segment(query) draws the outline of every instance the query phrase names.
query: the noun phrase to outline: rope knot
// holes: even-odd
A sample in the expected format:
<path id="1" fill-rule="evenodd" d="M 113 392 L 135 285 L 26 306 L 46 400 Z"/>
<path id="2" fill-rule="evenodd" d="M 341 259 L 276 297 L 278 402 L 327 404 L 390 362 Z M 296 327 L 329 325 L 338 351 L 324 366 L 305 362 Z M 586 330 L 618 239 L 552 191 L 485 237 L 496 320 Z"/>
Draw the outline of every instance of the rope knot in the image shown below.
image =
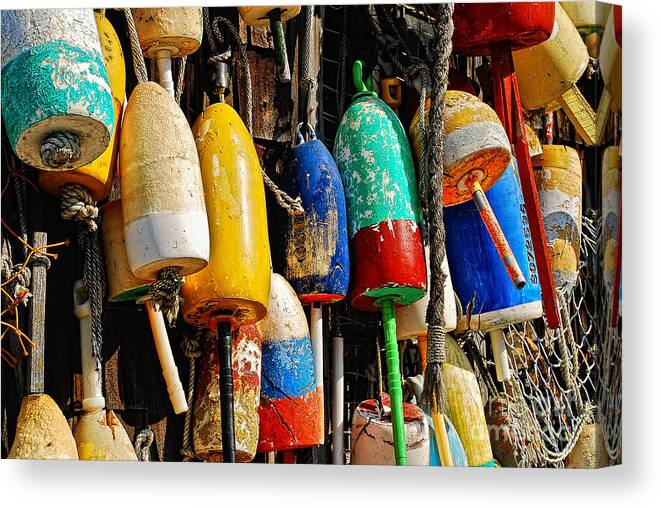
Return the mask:
<path id="1" fill-rule="evenodd" d="M 65 165 L 78 160 L 81 154 L 79 137 L 75 134 L 70 132 L 55 132 L 48 135 L 42 142 L 40 149 L 41 160 L 46 165 L 52 168 L 60 168 Z"/>
<path id="2" fill-rule="evenodd" d="M 29 289 L 31 282 L 31 272 L 28 266 L 23 267 L 21 264 L 12 264 L 9 256 L 2 255 L 2 278 L 3 282 L 12 279 L 8 286 L 7 291 L 16 303 L 20 303 L 27 306 L 28 300 L 32 295 Z"/>
<path id="3" fill-rule="evenodd" d="M 428 364 L 432 363 L 443 364 L 446 360 L 446 352 L 445 341 L 446 333 L 442 327 L 432 325 L 428 327 L 428 337 L 427 360 Z"/>
<path id="4" fill-rule="evenodd" d="M 67 184 L 62 189 L 62 194 L 60 203 L 61 213 L 61 217 L 66 220 L 75 220 L 83 224 L 91 231 L 96 231 L 98 226 L 96 220 L 98 216 L 98 207 L 87 189 L 79 184 Z"/>
<path id="5" fill-rule="evenodd" d="M 196 331 L 195 333 L 189 333 L 184 336 L 181 346 L 184 354 L 187 358 L 192 359 L 196 359 L 202 356 L 201 340 L 200 333 Z"/>
<path id="6" fill-rule="evenodd" d="M 51 266 L 51 261 L 49 257 L 36 251 L 35 251 L 31 257 L 29 264 L 34 267 L 44 267 L 47 271 Z"/>
<path id="7" fill-rule="evenodd" d="M 154 435 L 153 431 L 149 428 L 145 428 L 138 433 L 135 439 L 134 447 L 136 455 L 139 461 L 149 461 L 150 455 L 149 451 L 154 439 Z"/>
<path id="8" fill-rule="evenodd" d="M 164 268 L 159 272 L 157 280 L 150 287 L 149 294 L 151 299 L 150 304 L 156 311 L 161 310 L 169 326 L 173 327 L 175 324 L 181 301 L 179 294 L 183 281 L 180 268 L 176 266 L 172 266 Z"/>

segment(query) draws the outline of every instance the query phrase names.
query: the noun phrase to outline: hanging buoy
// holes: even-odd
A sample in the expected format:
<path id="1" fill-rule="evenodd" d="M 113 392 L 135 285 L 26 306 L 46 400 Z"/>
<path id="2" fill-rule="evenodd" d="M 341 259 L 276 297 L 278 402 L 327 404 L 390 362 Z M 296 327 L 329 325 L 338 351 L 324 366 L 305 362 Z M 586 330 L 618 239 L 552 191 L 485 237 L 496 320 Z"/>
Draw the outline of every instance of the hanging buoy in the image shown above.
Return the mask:
<path id="1" fill-rule="evenodd" d="M 23 398 L 16 424 L 16 431 L 13 443 L 8 455 L 9 459 L 44 460 L 79 459 L 75 441 L 70 428 L 66 419 L 56 402 L 48 394 L 32 394 Z"/>
<path id="2" fill-rule="evenodd" d="M 480 389 L 472 367 L 468 359 L 455 340 L 448 336 L 446 340 L 446 351 L 447 359 L 444 365 L 444 370 L 447 404 L 446 411 L 449 418 L 453 424 L 462 443 L 467 457 L 469 466 L 494 467 L 493 457 Z"/>
<path id="3" fill-rule="evenodd" d="M 75 169 L 89 163 L 101 155 L 107 149 L 112 134 L 114 117 L 112 96 L 92 9 L 2 10 L 2 115 L 9 142 L 19 158 L 28 165 L 47 171 Z"/>
<path id="4" fill-rule="evenodd" d="M 324 419 L 323 402 L 323 305 L 341 300 L 346 296 L 349 282 L 349 259 L 345 199 L 341 178 L 334 160 L 322 142 L 318 140 L 312 126 L 306 125 L 307 141 L 302 130 L 303 124 L 298 124 L 297 139 L 288 161 L 288 193 L 295 198 L 300 197 L 305 215 L 290 218 L 290 226 L 287 232 L 287 246 L 285 276 L 292 286 L 303 304 L 310 304 L 310 336 L 315 359 L 316 384 L 322 404 L 320 411 L 322 437 L 323 442 Z"/>
<path id="5" fill-rule="evenodd" d="M 111 409 L 107 409 L 102 387 L 102 372 L 98 369 L 92 353 L 91 320 L 91 308 L 86 288 L 82 280 L 78 280 L 74 283 L 73 292 L 73 302 L 74 314 L 80 321 L 80 330 L 83 400 L 82 405 L 84 413 L 79 418 L 74 431 L 74 435 L 80 460 L 119 460 L 138 461 L 133 445 L 120 421 Z"/>
<path id="6" fill-rule="evenodd" d="M 114 120 L 112 136 L 107 148 L 100 156 L 90 163 L 77 169 L 65 172 L 49 171 L 40 171 L 39 180 L 40 186 L 49 193 L 57 197 L 61 196 L 63 187 L 69 184 L 77 184 L 87 189 L 94 201 L 100 201 L 109 195 L 116 169 L 117 152 L 119 147 L 119 124 L 125 99 L 126 75 L 123 51 L 115 29 L 105 16 L 95 12 L 95 17 L 105 66 L 108 73 L 113 102 Z"/>
<path id="7" fill-rule="evenodd" d="M 182 386 L 172 352 L 162 312 L 153 308 L 150 299 L 149 291 L 151 286 L 149 282 L 135 277 L 132 273 L 128 263 L 124 239 L 123 217 L 121 200 L 115 200 L 107 203 L 102 209 L 102 237 L 103 235 L 109 301 L 133 301 L 144 304 L 149 317 L 152 333 L 167 389 L 175 413 L 179 414 L 187 411 L 188 407 L 185 393 Z"/>
<path id="8" fill-rule="evenodd" d="M 251 462 L 256 455 L 259 433 L 259 415 L 261 372 L 261 338 L 255 325 L 240 326 L 232 341 L 232 352 L 234 387 L 234 418 L 237 462 Z M 220 410 L 220 399 L 218 343 L 217 335 L 212 333 L 207 335 L 197 381 L 193 426 L 193 446 L 196 458 L 209 462 L 222 462 L 222 424 Z"/>
<path id="9" fill-rule="evenodd" d="M 525 280 L 500 225 L 494 216 L 484 191 L 489 189 L 501 176 L 509 165 L 511 158 L 510 144 L 505 131 L 496 113 L 487 105 L 474 96 L 464 92 L 451 90 L 446 93 L 444 115 L 444 152 L 443 205 L 447 206 L 461 203 L 473 199 L 504 265 L 510 274 L 512 282 L 517 288 L 525 285 Z M 418 160 L 420 159 L 419 118 L 417 113 L 411 124 L 410 133 Z"/>
<path id="10" fill-rule="evenodd" d="M 513 427 L 513 421 L 512 412 L 515 408 L 516 401 L 509 400 L 504 396 L 500 395 L 495 397 L 489 397 L 485 409 L 485 413 L 493 455 L 501 466 L 514 468 L 518 467 L 517 459 L 520 455 L 517 448 L 523 447 L 529 444 L 529 439 L 526 435 L 522 438 L 517 435 Z"/>
<path id="11" fill-rule="evenodd" d="M 575 445 L 565 459 L 565 468 L 570 469 L 595 469 L 608 467 L 610 462 L 605 442 L 605 437 L 602 424 L 597 423 L 585 424 Z"/>
<path id="12" fill-rule="evenodd" d="M 221 417 L 223 422 L 222 449 L 224 462 L 235 462 L 231 339 L 239 326 L 255 323 L 266 315 L 269 300 L 270 270 L 270 258 L 265 195 L 259 160 L 251 137 L 236 111 L 226 103 L 220 102 L 206 108 L 194 123 L 193 131 L 200 159 L 212 248 L 208 268 L 187 278 L 182 288 L 184 301 L 183 316 L 188 323 L 217 331 L 220 363 Z"/>
<path id="13" fill-rule="evenodd" d="M 452 461 L 454 467 L 464 467 L 468 466 L 468 459 L 462 443 L 453 424 L 447 417 L 443 416 L 443 420 L 445 424 L 450 446 Z M 427 414 L 427 418 L 430 430 L 430 449 L 429 466 L 442 466 L 441 461 L 439 457 L 437 443 L 435 436 L 435 432 L 432 417 Z"/>
<path id="14" fill-rule="evenodd" d="M 120 170 L 125 243 L 129 266 L 137 278 L 154 281 L 165 267 L 176 267 L 182 275 L 189 275 L 205 268 L 209 258 L 209 230 L 198 157 L 190 127 L 181 109 L 162 87 L 152 82 L 137 84 L 130 97 L 125 111 L 120 138 Z"/>
<path id="15" fill-rule="evenodd" d="M 578 153 L 572 148 L 559 145 L 544 145 L 542 155 L 533 158 L 533 165 L 542 214 L 544 219 L 548 248 L 551 260 L 556 288 L 573 288 L 577 280 L 580 255 L 580 243 L 582 208 L 582 167 Z"/>
<path id="16" fill-rule="evenodd" d="M 241 17 L 246 24 L 250 26 L 263 26 L 270 25 L 279 68 L 279 79 L 281 83 L 289 83 L 291 80 L 291 74 L 288 59 L 283 24 L 290 19 L 298 15 L 301 10 L 300 6 L 244 6 L 238 8 Z"/>
<path id="17" fill-rule="evenodd" d="M 612 290 L 615 284 L 615 279 L 618 245 L 620 241 L 619 234 L 619 229 L 621 209 L 621 194 L 622 184 L 621 159 L 618 146 L 609 146 L 603 151 L 601 168 L 602 180 L 601 186 L 602 192 L 601 202 L 602 218 L 602 242 L 604 281 L 606 287 Z"/>
<path id="18" fill-rule="evenodd" d="M 285 451 L 318 445 L 323 442 L 319 416 L 320 406 L 319 394 L 316 388 L 314 359 L 304 310 L 293 289 L 281 275 L 273 273 L 271 277 L 271 290 L 267 316 L 257 324 L 262 341 L 262 361 L 261 402 L 259 410 L 260 426 L 258 452 Z"/>
<path id="19" fill-rule="evenodd" d="M 391 419 L 390 400 L 387 394 L 382 394 L 382 407 L 377 400 L 367 400 L 360 403 L 354 412 L 351 427 L 351 465 L 395 465 L 395 454 L 393 448 L 393 424 Z M 406 448 L 408 465 L 429 465 L 429 428 L 425 413 L 414 404 L 404 403 L 404 421 L 406 440 Z"/>
<path id="20" fill-rule="evenodd" d="M 183 7 L 179 8 L 135 8 L 131 9 L 142 52 L 145 58 L 157 60 L 159 83 L 173 98 L 175 95 L 175 88 L 172 73 L 171 59 L 187 56 L 195 52 L 201 45 L 203 33 L 203 12 L 201 7 Z"/>
<path id="21" fill-rule="evenodd" d="M 621 6 L 614 5 L 608 17 L 604 30 L 603 40 L 601 41 L 599 63 L 601 74 L 603 78 L 606 89 L 610 95 L 613 109 L 621 110 L 622 106 L 622 53 L 621 40 L 617 41 L 617 35 L 615 23 L 616 14 L 621 11 Z M 621 13 L 620 15 L 620 35 L 621 33 Z"/>
<path id="22" fill-rule="evenodd" d="M 506 349 L 501 329 L 508 324 L 535 319 L 542 315 L 541 297 L 538 274 L 523 200 L 514 168 L 510 166 L 503 176 L 486 194 L 493 205 L 493 211 L 501 225 L 526 280 L 526 286 L 518 291 L 509 282 L 509 275 L 500 262 L 499 256 L 472 203 L 458 205 L 445 208 L 446 248 L 454 289 L 458 296 L 465 314 L 458 324 L 458 330 L 475 329 L 489 331 L 499 380 L 508 382 L 510 377 Z M 470 322 L 466 315 L 469 307 L 471 311 Z"/>
<path id="23" fill-rule="evenodd" d="M 333 153 L 343 179 L 346 195 L 353 277 L 350 290 L 351 305 L 356 309 L 370 311 L 382 310 L 389 383 L 397 465 L 406 465 L 407 460 L 401 385 L 396 338 L 395 305 L 408 305 L 424 297 L 427 279 L 420 224 L 421 219 L 412 156 L 404 130 L 398 118 L 390 108 L 365 86 L 362 75 L 362 62 L 358 61 L 354 64 L 354 83 L 357 91 L 343 116 L 337 131 Z"/>
<path id="24" fill-rule="evenodd" d="M 609 12 L 610 5 L 605 3 L 587 0 L 572 2 L 565 1 L 560 4 L 574 24 L 583 39 L 589 54 L 591 58 L 599 58 L 599 51 L 601 39 Z"/>
<path id="25" fill-rule="evenodd" d="M 553 32 L 548 40 L 538 45 L 514 52 L 512 55 L 519 85 L 520 96 L 523 107 L 528 110 L 538 109 L 558 101 L 585 143 L 593 146 L 596 142 L 596 117 L 595 112 L 576 86 L 588 65 L 589 57 L 587 49 L 578 31 L 559 3 L 555 3 L 555 24 Z"/>

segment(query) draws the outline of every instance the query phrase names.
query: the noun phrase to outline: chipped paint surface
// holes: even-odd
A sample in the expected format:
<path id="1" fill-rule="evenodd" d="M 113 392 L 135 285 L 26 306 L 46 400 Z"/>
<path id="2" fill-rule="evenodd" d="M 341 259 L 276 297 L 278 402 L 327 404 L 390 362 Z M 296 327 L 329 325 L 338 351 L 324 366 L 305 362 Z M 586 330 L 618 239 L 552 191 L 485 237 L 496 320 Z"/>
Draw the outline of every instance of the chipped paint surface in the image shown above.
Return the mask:
<path id="1" fill-rule="evenodd" d="M 455 428 L 449 418 L 444 418 L 445 425 L 448 438 L 454 467 L 464 467 L 468 466 L 468 460 L 463 445 Z M 429 466 L 441 466 L 441 462 L 438 453 L 438 448 L 436 442 L 435 433 L 432 417 L 428 413 L 426 416 L 429 427 L 430 439 L 430 453 Z"/>
<path id="2" fill-rule="evenodd" d="M 573 148 L 557 145 L 543 145 L 543 154 L 533 159 L 534 173 L 547 240 L 547 248 L 549 252 L 556 288 L 575 285 L 578 274 L 578 264 L 580 257 L 580 242 L 582 207 L 582 169 L 578 154 Z"/>
<path id="3" fill-rule="evenodd" d="M 378 401 L 373 399 L 364 401 L 355 409 L 351 424 L 351 464 L 368 465 L 395 465 L 395 456 L 393 430 L 390 407 L 390 398 L 385 392 L 382 396 L 384 407 L 380 406 Z M 404 403 L 403 407 L 408 465 L 429 465 L 430 443 L 429 427 L 425 413 L 414 404 Z"/>
<path id="4" fill-rule="evenodd" d="M 415 175 L 411 152 L 403 127 L 394 112 L 378 98 L 363 96 L 353 101 L 343 116 L 336 136 L 333 155 L 343 180 L 347 204 L 347 215 L 349 226 L 349 237 L 353 238 L 361 229 L 386 221 L 405 219 L 420 223 L 420 216 Z"/>
<path id="5" fill-rule="evenodd" d="M 299 145 L 293 149 L 288 166 L 289 175 L 287 188 L 291 196 L 300 196 L 305 213 L 304 217 L 289 218 L 289 228 L 287 232 L 287 259 L 285 276 L 294 288 L 302 302 L 330 302 L 342 299 L 347 293 L 349 281 L 349 257 L 345 197 L 341 179 L 336 165 L 331 155 L 321 141 L 315 139 Z"/>
<path id="6" fill-rule="evenodd" d="M 112 410 L 100 410 L 84 413 L 78 419 L 74 432 L 78 453 L 79 460 L 85 460 L 104 461 L 108 460 L 129 461 L 137 461 L 137 457 L 132 443 L 126 431 L 115 415 Z"/>
<path id="7" fill-rule="evenodd" d="M 604 278 L 606 284 L 612 288 L 614 283 L 617 249 L 618 244 L 622 185 L 621 160 L 618 146 L 610 146 L 604 150 L 602 161 L 602 234 Z"/>
<path id="8" fill-rule="evenodd" d="M 470 202 L 445 208 L 446 248 L 454 288 L 465 311 L 469 303 L 474 297 L 471 326 L 478 324 L 482 329 L 487 323 L 480 323 L 480 315 L 490 313 L 489 328 L 531 319 L 541 316 L 541 305 L 528 305 L 541 302 L 541 293 L 530 232 L 521 191 L 514 168 L 510 166 L 503 176 L 486 194 L 526 280 L 525 288 L 518 290 L 513 285 L 474 203 Z"/>
<path id="9" fill-rule="evenodd" d="M 165 8 L 137 8 L 131 9 L 139 39 L 141 48 L 146 58 L 154 58 L 159 50 L 165 49 L 171 52 L 171 58 L 179 58 L 190 54 L 196 51 L 202 42 L 203 28 L 202 8 L 196 7 L 169 7 Z"/>
<path id="10" fill-rule="evenodd" d="M 233 337 L 232 348 L 234 395 L 234 416 L 236 453 L 238 462 L 249 462 L 255 457 L 259 433 L 259 419 L 258 408 L 260 400 L 260 391 L 262 359 L 261 338 L 255 325 L 246 325 L 239 328 Z M 197 458 L 210 462 L 222 462 L 222 425 L 220 407 L 218 340 L 216 334 L 208 334 L 196 388 L 196 394 L 193 418 L 193 447 Z"/>
<path id="11" fill-rule="evenodd" d="M 53 131 L 67 130 L 78 135 L 81 141 L 81 159 L 74 164 L 77 168 L 95 159 L 107 148 L 113 128 L 114 112 L 108 76 L 102 56 L 98 33 L 92 9 L 55 9 L 51 10 L 2 10 L 2 114 L 9 141 L 19 157 L 29 164 L 41 169 L 52 169 L 42 164 L 39 150 L 43 137 Z"/>
<path id="12" fill-rule="evenodd" d="M 251 137 L 236 111 L 226 103 L 217 103 L 205 109 L 195 122 L 193 130 L 199 156 L 207 211 L 211 249 L 208 268 L 186 278 L 181 294 L 184 299 L 183 314 L 187 322 L 200 326 L 206 326 L 213 314 L 221 311 L 233 314 L 237 324 L 253 323 L 264 317 L 269 300 L 270 274 L 270 253 L 265 194 L 258 157 Z"/>

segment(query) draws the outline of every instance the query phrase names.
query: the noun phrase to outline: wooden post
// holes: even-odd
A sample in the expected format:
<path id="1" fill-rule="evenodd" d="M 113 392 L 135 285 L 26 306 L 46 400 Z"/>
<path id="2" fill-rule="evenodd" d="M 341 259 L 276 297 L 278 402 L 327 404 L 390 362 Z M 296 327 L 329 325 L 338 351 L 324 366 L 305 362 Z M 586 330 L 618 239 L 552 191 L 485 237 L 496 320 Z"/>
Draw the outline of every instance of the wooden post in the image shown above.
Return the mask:
<path id="1" fill-rule="evenodd" d="M 41 263 L 37 263 L 33 265 L 32 274 L 32 282 L 31 291 L 33 296 L 29 310 L 28 318 L 30 325 L 30 335 L 35 344 L 31 352 L 30 360 L 28 370 L 28 394 L 44 393 L 44 390 L 45 317 L 46 289 L 46 275 L 47 268 L 45 264 Z M 33 235 L 33 246 L 37 249 L 41 249 L 47 245 L 47 233 L 43 232 L 35 232 Z"/>

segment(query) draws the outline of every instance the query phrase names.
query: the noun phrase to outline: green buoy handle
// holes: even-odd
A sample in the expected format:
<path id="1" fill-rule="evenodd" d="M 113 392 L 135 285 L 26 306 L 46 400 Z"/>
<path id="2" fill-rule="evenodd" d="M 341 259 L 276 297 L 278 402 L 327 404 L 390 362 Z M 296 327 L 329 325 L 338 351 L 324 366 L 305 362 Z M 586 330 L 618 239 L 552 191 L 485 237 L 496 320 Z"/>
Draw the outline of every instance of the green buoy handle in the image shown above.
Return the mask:
<path id="1" fill-rule="evenodd" d="M 386 362 L 388 377 L 388 386 L 391 404 L 391 412 L 396 464 L 399 465 L 407 465 L 407 454 L 405 430 L 404 426 L 403 399 L 401 380 L 401 376 L 399 366 L 399 355 L 396 334 L 396 323 L 394 309 L 394 300 L 391 296 L 377 300 L 376 305 L 381 306 L 385 339 Z"/>
<path id="2" fill-rule="evenodd" d="M 373 89 L 367 87 L 363 78 L 363 70 L 365 62 L 361 60 L 356 60 L 353 65 L 353 69 L 352 70 L 354 87 L 356 88 L 356 93 L 354 96 L 354 98 L 365 95 L 370 95 L 376 97 L 378 97 L 377 93 L 372 90 Z M 370 80 L 371 85 L 371 77 Z"/>

